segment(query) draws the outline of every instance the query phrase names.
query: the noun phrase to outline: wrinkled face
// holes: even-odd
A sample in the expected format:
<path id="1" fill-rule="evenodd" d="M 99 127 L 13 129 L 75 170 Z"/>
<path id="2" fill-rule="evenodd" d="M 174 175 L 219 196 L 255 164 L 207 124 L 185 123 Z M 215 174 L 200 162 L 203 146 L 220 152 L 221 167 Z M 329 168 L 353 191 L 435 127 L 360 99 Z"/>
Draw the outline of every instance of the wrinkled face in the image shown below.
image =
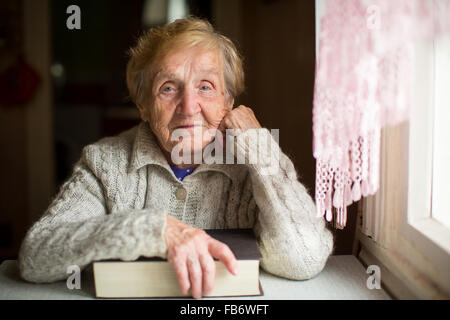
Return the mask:
<path id="1" fill-rule="evenodd" d="M 159 143 L 167 157 L 177 143 L 183 143 L 183 149 L 193 151 L 205 148 L 215 137 L 206 133 L 213 132 L 218 127 L 227 110 L 232 108 L 233 101 L 227 101 L 226 91 L 224 83 L 223 64 L 219 52 L 215 50 L 206 51 L 199 48 L 193 47 L 168 54 L 162 61 L 153 81 L 152 89 L 148 105 L 140 108 L 142 120 L 149 122 L 151 128 L 158 139 Z M 179 138 L 188 135 L 193 139 Z M 200 140 L 196 139 L 200 134 Z"/>

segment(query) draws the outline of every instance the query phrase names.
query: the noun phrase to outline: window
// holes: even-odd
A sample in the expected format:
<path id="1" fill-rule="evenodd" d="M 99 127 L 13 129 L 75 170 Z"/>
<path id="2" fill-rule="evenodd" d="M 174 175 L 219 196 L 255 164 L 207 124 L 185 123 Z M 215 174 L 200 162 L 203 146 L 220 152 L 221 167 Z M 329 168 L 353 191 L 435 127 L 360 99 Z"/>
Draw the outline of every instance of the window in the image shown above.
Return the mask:
<path id="1" fill-rule="evenodd" d="M 359 257 L 366 265 L 378 265 L 381 270 L 381 280 L 387 290 L 397 298 L 450 298 L 450 210 L 447 205 L 450 193 L 450 37 L 448 33 L 433 40 L 414 41 L 410 48 L 413 53 L 410 100 L 410 119 L 395 126 L 384 127 L 381 132 L 380 167 L 380 187 L 375 195 L 362 199 L 362 222 L 357 231 L 361 246 Z M 323 1 L 316 0 L 316 30 L 320 30 L 320 18 L 323 13 Z M 435 2 L 435 18 L 446 11 L 447 2 Z M 316 50 L 318 41 L 316 32 Z"/>
<path id="2" fill-rule="evenodd" d="M 450 94 L 448 88 L 450 84 L 450 76 L 448 72 L 450 65 L 450 36 L 437 38 L 433 43 L 417 44 L 415 49 L 418 72 L 415 78 L 416 82 L 415 89 L 417 102 L 413 104 L 410 121 L 409 159 L 410 163 L 409 168 L 408 211 L 408 221 L 405 231 L 410 234 L 410 239 L 423 250 L 432 254 L 437 258 L 443 255 L 448 257 L 450 253 L 450 211 L 446 206 L 447 199 L 450 192 L 450 180 L 450 151 L 448 145 L 450 134 L 449 120 Z M 414 229 L 425 236 L 416 235 Z"/>
<path id="3" fill-rule="evenodd" d="M 447 207 L 450 181 L 450 151 L 448 139 L 450 138 L 450 73 L 450 36 L 437 38 L 434 42 L 427 41 L 414 43 L 414 72 L 410 121 L 394 127 L 383 128 L 381 146 L 381 173 L 380 188 L 376 195 L 363 200 L 363 222 L 359 235 L 362 246 L 360 257 L 366 264 L 381 264 L 382 274 L 381 280 L 389 291 L 399 298 L 448 298 L 450 294 L 450 232 L 449 221 L 450 211 Z"/>
<path id="4" fill-rule="evenodd" d="M 450 228 L 450 210 L 448 206 L 448 197 L 450 194 L 450 96 L 450 37 L 446 37 L 441 39 L 435 43 L 435 91 L 434 126 L 433 138 L 432 193 L 432 218 L 439 222 L 447 228 Z"/>

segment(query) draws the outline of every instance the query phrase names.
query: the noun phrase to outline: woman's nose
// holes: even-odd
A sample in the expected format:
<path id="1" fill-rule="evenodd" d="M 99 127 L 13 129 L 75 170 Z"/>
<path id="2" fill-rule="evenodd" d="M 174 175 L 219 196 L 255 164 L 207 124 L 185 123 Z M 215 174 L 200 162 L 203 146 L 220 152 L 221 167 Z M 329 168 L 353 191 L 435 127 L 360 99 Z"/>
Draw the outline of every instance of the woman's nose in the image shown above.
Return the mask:
<path id="1" fill-rule="evenodd" d="M 186 90 L 183 90 L 181 98 L 178 107 L 178 112 L 186 116 L 191 116 L 196 114 L 200 111 L 200 107 L 198 99 L 198 97 L 196 97 L 195 93 L 188 89 L 184 89 Z"/>

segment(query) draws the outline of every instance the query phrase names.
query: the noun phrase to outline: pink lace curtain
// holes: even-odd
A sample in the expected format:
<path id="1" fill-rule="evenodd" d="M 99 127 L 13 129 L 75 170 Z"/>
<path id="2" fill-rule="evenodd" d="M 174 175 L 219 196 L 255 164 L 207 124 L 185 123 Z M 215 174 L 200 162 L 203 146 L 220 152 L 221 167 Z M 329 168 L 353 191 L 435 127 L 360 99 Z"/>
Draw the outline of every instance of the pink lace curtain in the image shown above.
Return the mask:
<path id="1" fill-rule="evenodd" d="M 374 194 L 379 186 L 380 136 L 382 126 L 386 124 L 392 125 L 408 119 L 413 51 L 410 43 L 416 41 L 428 41 L 441 34 L 450 32 L 450 0 L 322 0 L 324 12 L 320 22 L 319 44 L 314 93 L 313 122 L 313 150 L 316 161 L 316 184 L 315 197 L 318 215 L 325 216 L 329 222 L 335 216 L 335 227 L 342 229 L 346 226 L 347 214 L 347 206 L 365 196 Z"/>

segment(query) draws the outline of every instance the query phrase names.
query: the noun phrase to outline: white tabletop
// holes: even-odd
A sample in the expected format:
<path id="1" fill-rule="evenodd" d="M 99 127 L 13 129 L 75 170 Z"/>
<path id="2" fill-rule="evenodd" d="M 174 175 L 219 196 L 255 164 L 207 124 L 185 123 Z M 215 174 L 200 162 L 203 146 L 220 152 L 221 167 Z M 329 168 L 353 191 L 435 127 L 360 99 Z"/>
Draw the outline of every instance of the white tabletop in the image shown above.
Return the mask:
<path id="1" fill-rule="evenodd" d="M 325 269 L 318 275 L 312 279 L 304 281 L 294 281 L 276 277 L 261 270 L 261 284 L 264 292 L 264 296 L 248 297 L 233 297 L 228 299 L 268 299 L 275 300 L 342 299 L 346 300 L 353 299 L 363 300 L 370 299 L 390 299 L 389 295 L 382 289 L 368 289 L 366 284 L 369 276 L 364 267 L 355 256 L 350 255 L 330 256 Z M 33 284 L 25 282 L 20 278 L 16 260 L 6 260 L 0 266 L 0 300 L 15 299 L 60 300 L 95 299 L 93 285 L 92 272 L 88 270 L 81 273 L 81 289 L 68 289 L 64 280 L 50 284 Z"/>

